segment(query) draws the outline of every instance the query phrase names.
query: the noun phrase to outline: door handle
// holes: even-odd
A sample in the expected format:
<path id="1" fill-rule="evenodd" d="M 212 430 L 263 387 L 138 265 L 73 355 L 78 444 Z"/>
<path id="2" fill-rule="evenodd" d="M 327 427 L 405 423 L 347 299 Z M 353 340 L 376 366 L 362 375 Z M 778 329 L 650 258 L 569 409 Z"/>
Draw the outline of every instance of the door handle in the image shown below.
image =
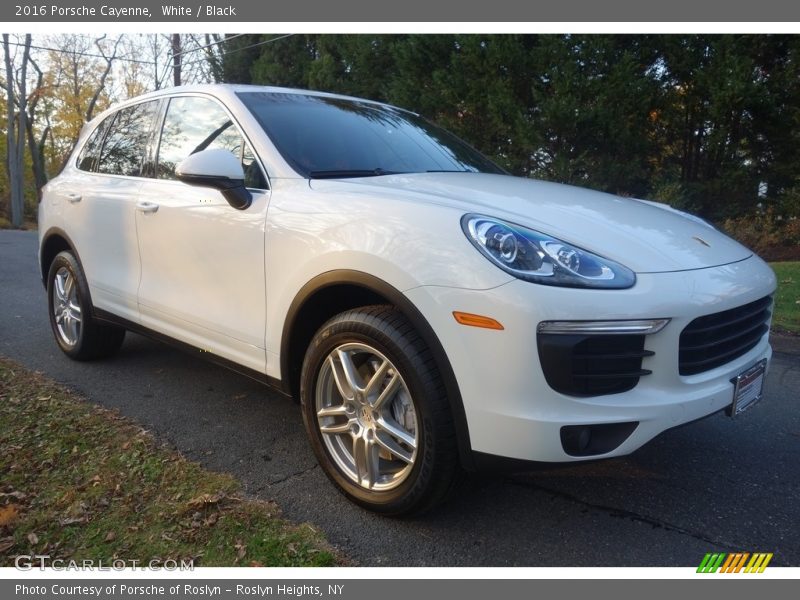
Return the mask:
<path id="1" fill-rule="evenodd" d="M 137 210 L 143 213 L 154 213 L 158 211 L 159 205 L 154 203 L 148 202 L 138 202 L 136 205 Z"/>
<path id="2" fill-rule="evenodd" d="M 68 193 L 66 197 L 69 202 L 74 204 L 80 202 L 82 199 L 82 195 L 75 193 Z"/>

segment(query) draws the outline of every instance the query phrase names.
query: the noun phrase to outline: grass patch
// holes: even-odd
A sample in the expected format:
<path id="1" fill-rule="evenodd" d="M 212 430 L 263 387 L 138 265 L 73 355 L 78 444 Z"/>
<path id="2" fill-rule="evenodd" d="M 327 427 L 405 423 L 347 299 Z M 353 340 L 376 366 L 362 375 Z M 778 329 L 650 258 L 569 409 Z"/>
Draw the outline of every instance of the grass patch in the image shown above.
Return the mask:
<path id="1" fill-rule="evenodd" d="M 45 554 L 65 560 L 96 559 L 108 564 L 114 559 L 137 560 L 142 566 L 157 561 L 193 559 L 196 566 L 332 566 L 342 562 L 312 525 L 293 525 L 281 519 L 276 504 L 239 498 L 240 484 L 230 475 L 211 472 L 160 445 L 136 424 L 112 412 L 87 403 L 59 385 L 0 356 L 0 566 L 11 566 L 18 554 Z"/>
<path id="2" fill-rule="evenodd" d="M 791 262 L 778 262 L 770 264 L 776 274 L 778 282 L 778 288 L 775 297 L 775 304 L 773 320 L 773 326 L 776 330 L 800 334 L 800 260 Z"/>

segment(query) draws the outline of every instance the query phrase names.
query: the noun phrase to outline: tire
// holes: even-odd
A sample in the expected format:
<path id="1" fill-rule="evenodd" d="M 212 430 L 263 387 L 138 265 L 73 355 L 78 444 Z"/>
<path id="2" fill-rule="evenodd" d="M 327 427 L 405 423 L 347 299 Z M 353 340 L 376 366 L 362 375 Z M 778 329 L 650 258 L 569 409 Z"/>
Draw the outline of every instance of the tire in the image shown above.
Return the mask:
<path id="1" fill-rule="evenodd" d="M 125 337 L 125 328 L 98 323 L 92 316 L 93 312 L 88 285 L 81 265 L 69 251 L 62 251 L 54 259 L 49 268 L 47 282 L 48 308 L 51 327 L 58 346 L 69 358 L 82 361 L 103 358 L 113 355 L 120 347 Z"/>
<path id="2" fill-rule="evenodd" d="M 452 490 L 460 474 L 455 429 L 443 382 L 431 353 L 407 319 L 391 306 L 370 306 L 339 314 L 323 325 L 308 347 L 301 374 L 300 394 L 304 423 L 314 451 L 325 473 L 348 498 L 363 507 L 385 515 L 398 516 L 424 512 L 443 502 Z"/>

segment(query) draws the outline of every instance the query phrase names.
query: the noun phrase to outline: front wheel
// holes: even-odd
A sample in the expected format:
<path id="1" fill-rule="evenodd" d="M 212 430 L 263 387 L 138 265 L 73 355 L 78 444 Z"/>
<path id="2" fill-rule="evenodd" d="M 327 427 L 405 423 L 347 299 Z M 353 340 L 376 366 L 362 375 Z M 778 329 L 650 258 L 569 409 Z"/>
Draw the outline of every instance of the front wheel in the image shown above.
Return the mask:
<path id="1" fill-rule="evenodd" d="M 434 506 L 446 498 L 459 472 L 454 426 L 443 384 L 434 360 L 423 341 L 403 315 L 392 307 L 374 306 L 342 313 L 326 323 L 315 336 L 307 351 L 301 376 L 301 400 L 305 425 L 316 455 L 327 475 L 350 499 L 367 508 L 384 514 L 397 515 L 421 512 Z"/>

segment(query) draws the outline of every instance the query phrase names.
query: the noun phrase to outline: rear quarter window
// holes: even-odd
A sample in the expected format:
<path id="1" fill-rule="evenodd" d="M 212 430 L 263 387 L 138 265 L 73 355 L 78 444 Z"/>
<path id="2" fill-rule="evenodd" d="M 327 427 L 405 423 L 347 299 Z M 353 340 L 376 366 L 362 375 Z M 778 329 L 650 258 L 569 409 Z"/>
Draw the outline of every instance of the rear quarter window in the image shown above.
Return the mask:
<path id="1" fill-rule="evenodd" d="M 152 133 L 154 120 L 158 107 L 158 101 L 150 101 L 121 109 L 116 114 L 103 144 L 97 169 L 99 173 L 132 176 L 141 176 L 149 139 Z"/>
<path id="2" fill-rule="evenodd" d="M 97 166 L 103 141 L 109 125 L 114 117 L 110 116 L 103 120 L 94 130 L 90 135 L 80 152 L 76 164 L 78 169 L 91 172 L 97 170 Z"/>

